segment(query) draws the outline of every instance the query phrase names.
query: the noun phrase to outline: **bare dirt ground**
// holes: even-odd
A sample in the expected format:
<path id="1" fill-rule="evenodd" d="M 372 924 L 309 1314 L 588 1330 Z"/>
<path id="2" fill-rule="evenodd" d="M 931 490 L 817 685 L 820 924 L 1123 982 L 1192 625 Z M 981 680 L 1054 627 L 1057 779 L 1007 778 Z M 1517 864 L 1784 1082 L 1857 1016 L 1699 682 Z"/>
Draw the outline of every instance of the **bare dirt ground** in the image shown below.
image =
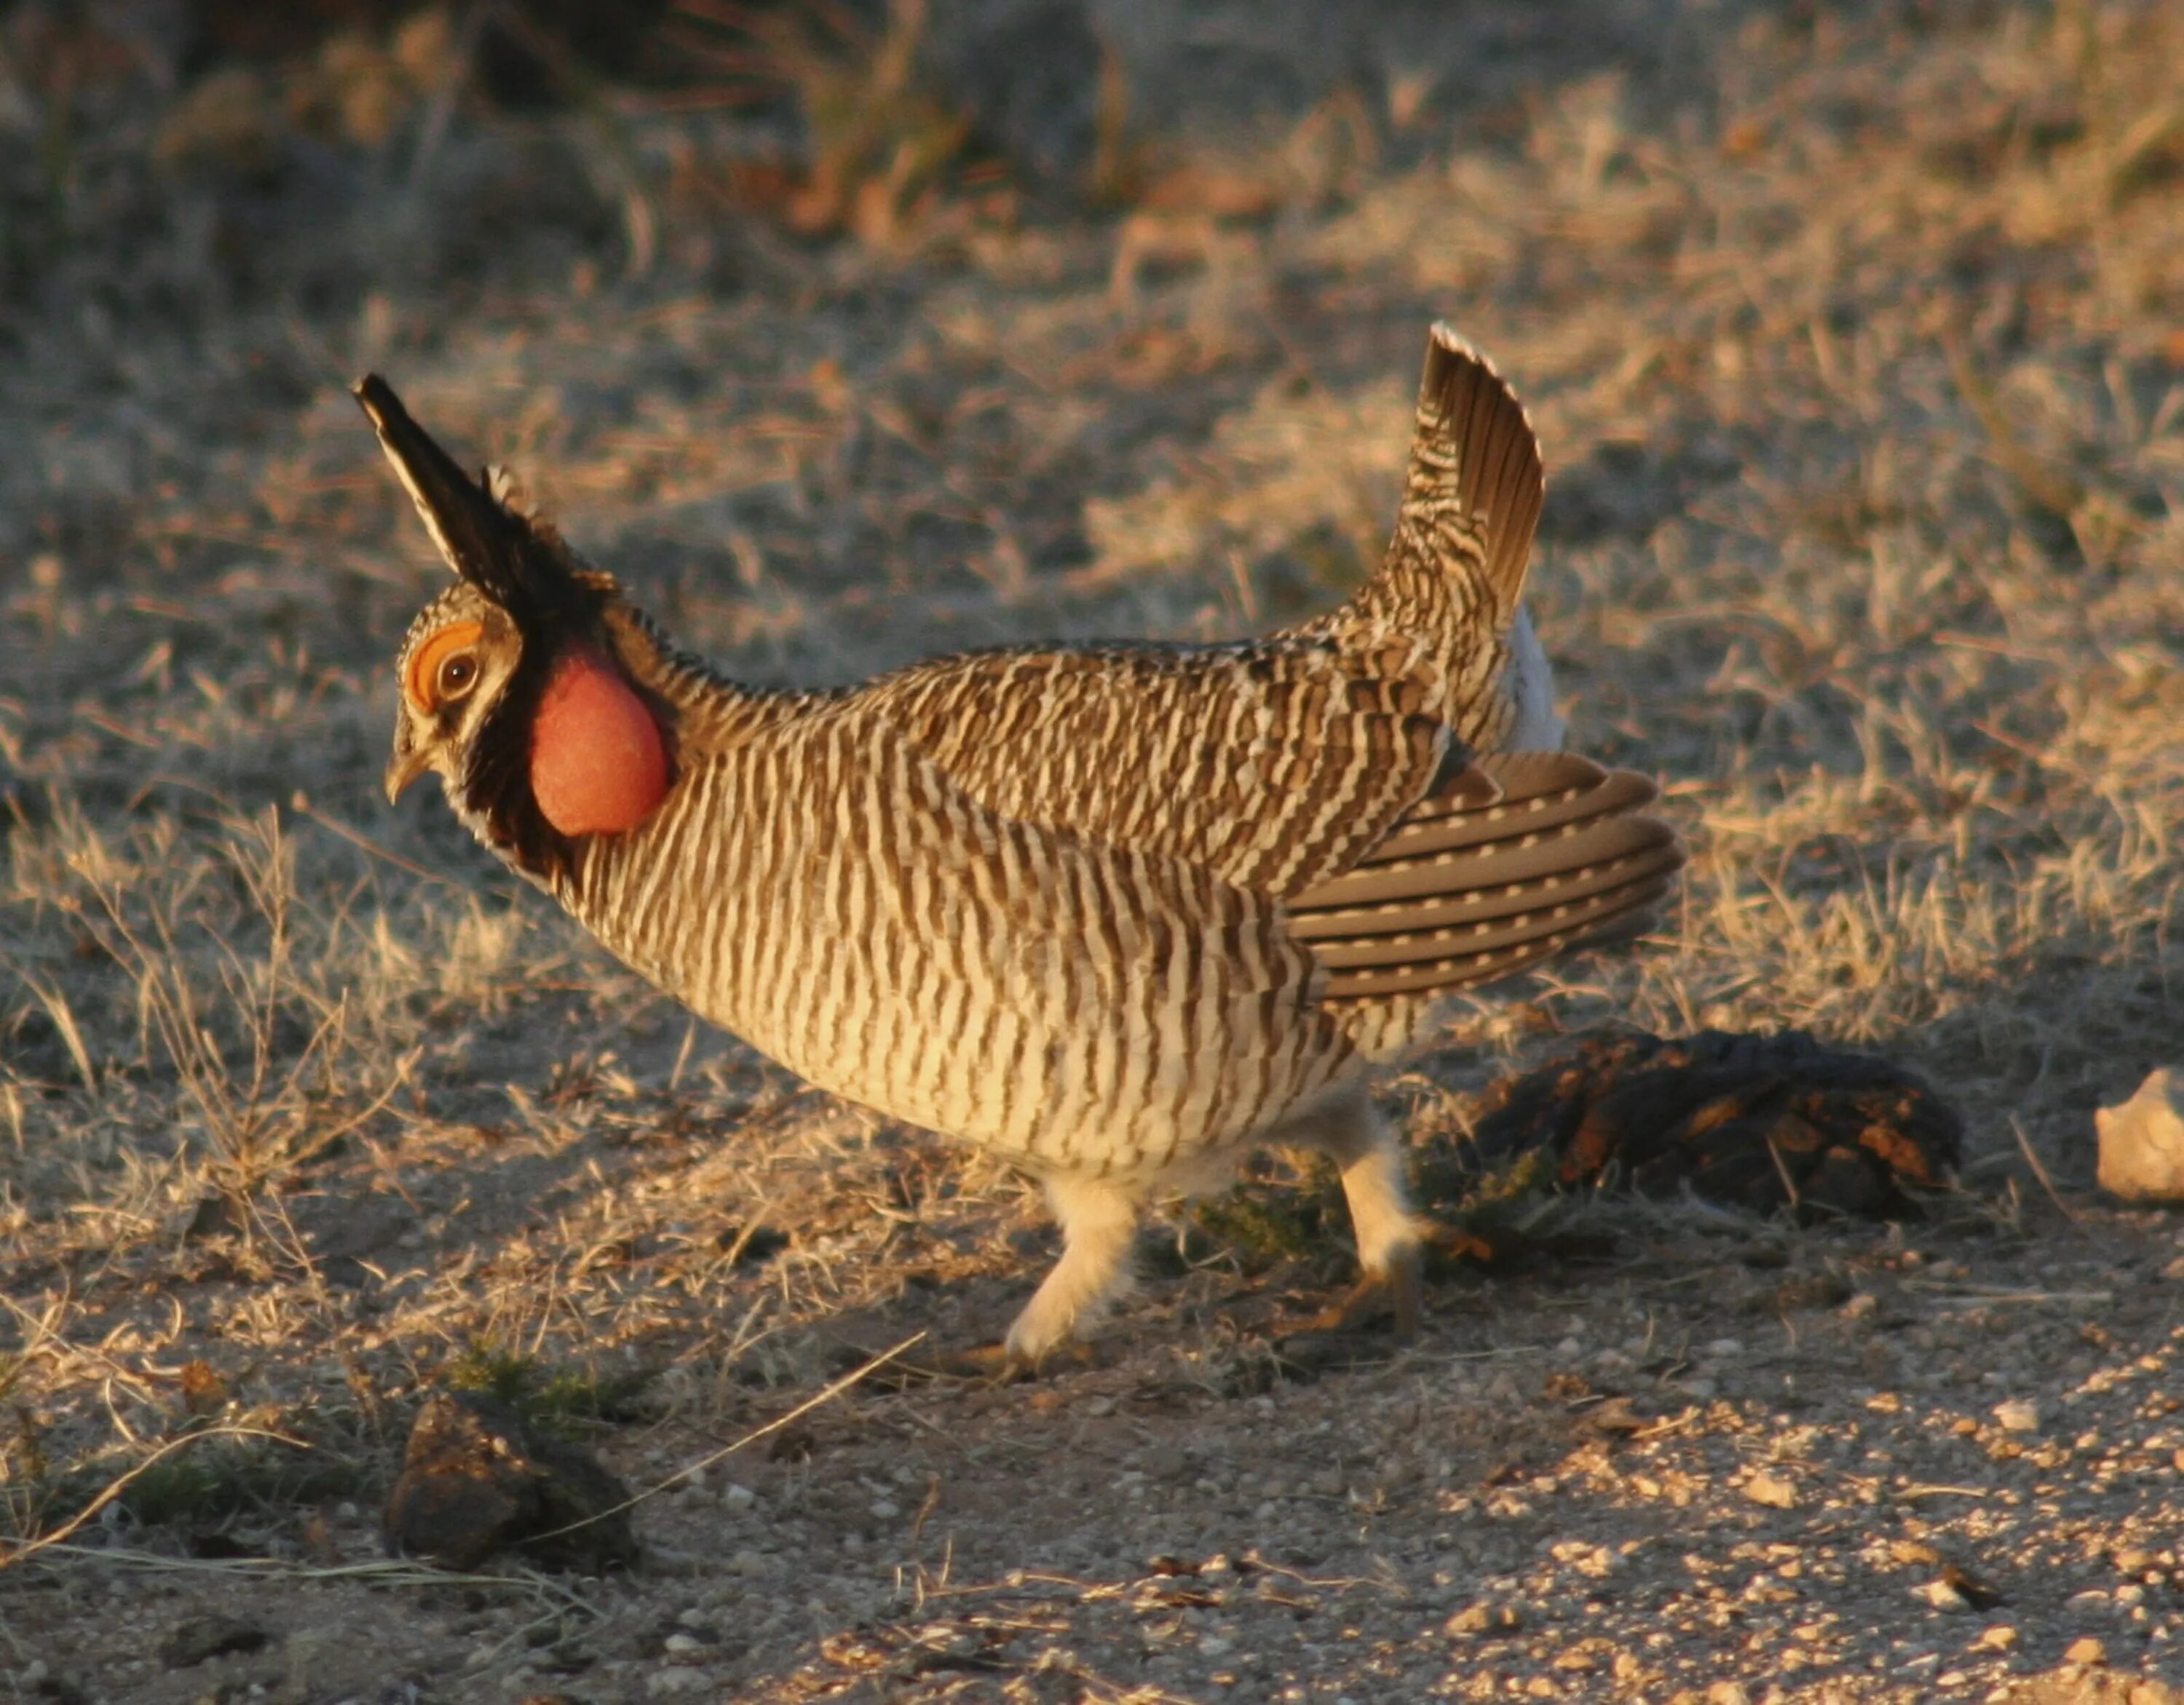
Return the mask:
<path id="1" fill-rule="evenodd" d="M 2184 12 L 2172 3 L 1317 7 L 994 6 L 934 20 L 922 73 L 766 19 L 776 104 L 723 110 L 688 99 L 727 30 L 692 7 L 682 82 L 604 77 L 539 25 L 550 100 L 493 98 L 465 73 L 468 11 L 207 65 L 175 49 L 176 7 L 0 10 L 0 1697 L 116 1702 L 651 1700 L 2175 1699 L 2184 1658 L 2184 1228 L 2093 1193 L 2092 1110 L 2177 1054 L 2184 675 Z M 1663 1032 L 1804 1026 L 1926 1073 L 1970 1121 L 1962 1184 L 1919 1221 L 1798 1229 L 1689 1203 L 1571 1202 L 1533 1261 L 1440 1279 L 1423 1339 L 1315 1369 L 1278 1363 L 1268 1332 L 1346 1277 L 1343 1251 L 1216 1235 L 1181 1206 L 1145 1240 L 1145 1288 L 1078 1367 L 1024 1386 L 834 1381 L 916 1333 L 958 1346 L 998 1333 L 1052 1246 L 1036 1201 L 1005 1172 L 820 1096 L 645 989 L 485 860 L 435 802 L 381 802 L 394 646 L 441 576 L 344 390 L 376 366 L 451 443 L 523 469 L 567 530 L 685 640 L 762 679 L 844 679 L 935 649 L 1038 635 L 1234 633 L 1333 599 L 1373 559 L 1390 513 L 1425 324 L 1438 315 L 1489 349 L 1530 403 L 1550 467 L 1535 600 L 1577 744 L 1659 773 L 1694 855 L 1671 925 L 1645 948 L 1485 998 L 1386 1093 L 1422 1153 L 1461 1143 L 1474 1092 L 1611 1017 Z M 639 1491 L 640 1568 L 593 1580 L 499 1563 L 458 1580 L 382 1557 L 376 1514 L 423 1393 L 489 1387 L 592 1446 Z"/>

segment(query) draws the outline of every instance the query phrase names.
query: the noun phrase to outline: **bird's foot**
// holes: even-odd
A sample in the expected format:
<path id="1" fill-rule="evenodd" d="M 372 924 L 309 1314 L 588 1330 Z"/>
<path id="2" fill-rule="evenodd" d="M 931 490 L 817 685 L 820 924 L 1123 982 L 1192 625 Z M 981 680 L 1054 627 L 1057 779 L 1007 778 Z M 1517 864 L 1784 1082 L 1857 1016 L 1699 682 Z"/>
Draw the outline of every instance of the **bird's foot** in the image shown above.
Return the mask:
<path id="1" fill-rule="evenodd" d="M 1390 1262 L 1385 1272 L 1365 1273 L 1343 1296 L 1320 1312 L 1297 1323 L 1285 1337 L 1305 1334 L 1355 1334 L 1386 1321 L 1399 1340 L 1415 1338 L 1421 1323 L 1423 1307 L 1421 1262 L 1418 1251 L 1413 1247 Z"/>
<path id="2" fill-rule="evenodd" d="M 1490 1265 L 1496 1259 L 1497 1251 L 1490 1240 L 1469 1231 L 1435 1220 L 1422 1220 L 1420 1228 L 1424 1245 L 1438 1263 L 1453 1266 L 1462 1262 L 1479 1266 Z"/>

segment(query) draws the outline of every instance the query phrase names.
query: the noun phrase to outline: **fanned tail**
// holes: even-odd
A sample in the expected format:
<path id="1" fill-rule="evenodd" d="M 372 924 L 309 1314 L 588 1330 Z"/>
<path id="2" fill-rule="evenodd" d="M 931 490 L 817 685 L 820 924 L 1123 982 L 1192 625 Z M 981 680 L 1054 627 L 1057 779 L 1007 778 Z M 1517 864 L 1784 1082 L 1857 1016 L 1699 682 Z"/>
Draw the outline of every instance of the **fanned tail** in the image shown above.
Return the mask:
<path id="1" fill-rule="evenodd" d="M 1327 972 L 1324 999 L 1338 1004 L 1474 986 L 1513 973 L 1630 920 L 1661 897 L 1685 855 L 1673 828 L 1642 810 L 1658 796 L 1651 781 L 1630 772 L 1611 772 L 1576 754 L 1527 753 L 1485 759 L 1428 795 L 1354 868 L 1297 895 L 1288 908 L 1292 934 L 1308 944 Z"/>

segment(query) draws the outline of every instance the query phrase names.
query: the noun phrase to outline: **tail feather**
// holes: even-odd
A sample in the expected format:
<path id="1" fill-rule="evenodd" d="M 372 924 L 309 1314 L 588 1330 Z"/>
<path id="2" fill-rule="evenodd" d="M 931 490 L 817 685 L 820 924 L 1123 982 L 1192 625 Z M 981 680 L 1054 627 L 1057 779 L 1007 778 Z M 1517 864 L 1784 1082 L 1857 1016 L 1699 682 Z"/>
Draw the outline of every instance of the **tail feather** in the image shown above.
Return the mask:
<path id="1" fill-rule="evenodd" d="M 1484 574 L 1505 619 L 1514 613 L 1544 499 L 1543 466 L 1536 435 L 1522 404 L 1487 359 L 1442 321 L 1433 327 L 1418 409 L 1418 425 L 1403 515 L 1427 521 L 1451 501 L 1484 530 Z"/>
<path id="2" fill-rule="evenodd" d="M 1515 393 L 1485 357 L 1444 322 L 1433 326 L 1417 404 L 1412 445 L 1396 523 L 1384 562 L 1345 606 L 1284 631 L 1289 634 L 1336 639 L 1400 632 L 1427 640 L 1459 679 L 1480 659 L 1499 666 L 1504 633 L 1518 609 L 1532 540 L 1544 499 L 1544 475 L 1536 435 Z"/>
<path id="3" fill-rule="evenodd" d="M 1677 865 L 1681 858 L 1672 831 L 1657 820 L 1637 817 L 1604 826 L 1580 849 L 1566 844 L 1524 850 L 1523 863 L 1498 848 L 1466 860 L 1461 867 L 1446 864 L 1419 872 L 1413 892 L 1390 900 L 1291 913 L 1291 931 L 1297 938 L 1318 943 L 1355 943 L 1481 924 L 1521 915 L 1546 902 L 1565 903 L 1598 894 Z"/>
<path id="4" fill-rule="evenodd" d="M 1650 781 L 1627 772 L 1611 772 L 1573 754 L 1521 754 L 1482 760 L 1472 777 L 1453 778 L 1396 827 L 1360 866 L 1297 895 L 1288 908 L 1291 928 L 1327 971 L 1326 998 L 1340 1001 L 1466 986 L 1504 976 L 1620 923 L 1660 898 L 1685 856 L 1673 829 L 1641 810 L 1658 795 Z"/>
<path id="5" fill-rule="evenodd" d="M 1329 1000 L 1380 996 L 1432 989 L 1455 989 L 1496 980 L 1545 960 L 1582 942 L 1630 911 L 1651 905 L 1666 892 L 1669 880 L 1666 872 L 1625 885 L 1579 905 L 1546 908 L 1505 928 L 1479 934 L 1478 945 L 1412 962 L 1330 972 L 1324 993 Z"/>

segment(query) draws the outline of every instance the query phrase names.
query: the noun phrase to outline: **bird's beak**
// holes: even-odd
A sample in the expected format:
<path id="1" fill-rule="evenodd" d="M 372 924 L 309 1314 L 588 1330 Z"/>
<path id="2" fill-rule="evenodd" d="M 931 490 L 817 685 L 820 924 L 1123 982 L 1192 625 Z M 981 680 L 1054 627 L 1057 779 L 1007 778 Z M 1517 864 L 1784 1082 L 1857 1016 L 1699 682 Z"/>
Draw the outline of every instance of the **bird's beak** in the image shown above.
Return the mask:
<path id="1" fill-rule="evenodd" d="M 384 788 L 390 805 L 397 802 L 401 795 L 429 766 L 426 750 L 404 744 L 397 747 L 385 773 Z"/>

